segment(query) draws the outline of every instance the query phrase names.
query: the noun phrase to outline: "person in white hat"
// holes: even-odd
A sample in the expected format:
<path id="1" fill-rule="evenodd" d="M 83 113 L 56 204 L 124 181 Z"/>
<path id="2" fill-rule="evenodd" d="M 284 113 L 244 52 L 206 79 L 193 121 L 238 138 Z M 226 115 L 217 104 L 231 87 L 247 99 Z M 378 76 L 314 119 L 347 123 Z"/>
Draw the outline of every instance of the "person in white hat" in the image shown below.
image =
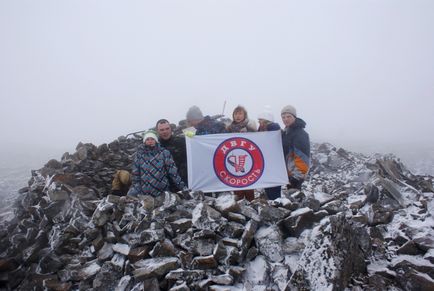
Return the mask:
<path id="1" fill-rule="evenodd" d="M 300 188 L 307 175 L 310 167 L 310 141 L 308 133 L 305 130 L 306 122 L 300 118 L 297 117 L 297 112 L 295 107 L 287 104 L 281 111 L 281 117 L 285 127 L 282 133 L 282 138 L 283 148 L 288 174 L 289 183 L 288 188 L 302 189 Z"/>
<path id="2" fill-rule="evenodd" d="M 281 130 L 280 125 L 274 122 L 274 117 L 269 106 L 265 106 L 265 109 L 259 114 L 258 115 L 259 126 L 258 131 L 270 131 Z M 281 197 L 281 186 L 277 186 L 273 187 L 267 188 L 264 189 L 269 200 L 274 200 L 280 197 Z"/>
<path id="3" fill-rule="evenodd" d="M 258 131 L 268 131 L 281 130 L 280 125 L 274 122 L 274 116 L 272 112 L 270 106 L 267 105 L 263 111 L 258 114 L 258 118 L 259 126 Z"/>
<path id="4" fill-rule="evenodd" d="M 132 173 L 132 185 L 128 193 L 129 196 L 136 196 L 140 194 L 145 195 L 150 195 L 156 197 L 161 195 L 164 191 L 168 191 L 171 183 L 176 186 L 179 190 L 183 190 L 186 188 L 184 183 L 178 174 L 177 168 L 170 152 L 159 145 L 157 134 L 153 131 L 147 131 L 144 135 L 143 140 L 143 144 L 139 145 L 134 159 Z"/>

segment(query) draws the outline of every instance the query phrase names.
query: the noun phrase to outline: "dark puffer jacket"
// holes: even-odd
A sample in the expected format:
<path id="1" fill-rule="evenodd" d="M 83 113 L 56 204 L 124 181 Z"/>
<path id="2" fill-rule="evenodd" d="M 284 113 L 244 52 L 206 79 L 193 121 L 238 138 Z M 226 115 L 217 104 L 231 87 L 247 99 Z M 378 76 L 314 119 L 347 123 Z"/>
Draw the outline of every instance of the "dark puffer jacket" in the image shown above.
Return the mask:
<path id="1" fill-rule="evenodd" d="M 196 126 L 196 135 L 202 135 L 213 134 L 224 133 L 226 132 L 225 125 L 221 122 L 217 121 L 213 119 L 209 116 L 205 116 L 203 120 Z"/>
<path id="2" fill-rule="evenodd" d="M 282 137 L 283 149 L 288 171 L 288 175 L 290 178 L 294 178 L 299 181 L 303 181 L 305 179 L 310 167 L 310 143 L 309 136 L 305 130 L 306 123 L 300 118 L 296 118 L 295 122 L 289 127 L 286 127 L 282 132 Z"/>
<path id="3" fill-rule="evenodd" d="M 180 189 L 184 189 L 185 185 L 178 174 L 176 166 L 170 153 L 168 150 L 164 149 L 157 143 L 154 148 L 141 144 L 138 148 L 134 160 L 132 174 L 132 181 L 133 183 L 127 195 L 136 196 L 139 194 L 146 195 L 158 196 L 163 192 L 169 190 L 169 180 Z"/>

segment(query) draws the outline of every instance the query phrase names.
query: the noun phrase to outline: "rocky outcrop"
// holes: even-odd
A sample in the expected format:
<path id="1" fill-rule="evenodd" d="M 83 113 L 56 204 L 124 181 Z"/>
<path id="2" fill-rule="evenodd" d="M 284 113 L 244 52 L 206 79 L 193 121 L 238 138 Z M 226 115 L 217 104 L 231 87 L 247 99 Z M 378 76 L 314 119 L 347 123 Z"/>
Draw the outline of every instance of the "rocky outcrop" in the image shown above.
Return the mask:
<path id="1" fill-rule="evenodd" d="M 321 289 L 334 290 L 343 290 L 348 284 L 353 275 L 366 273 L 366 265 L 365 258 L 369 257 L 371 248 L 369 236 L 363 227 L 353 222 L 342 213 L 331 216 L 326 219 L 322 220 L 321 224 L 315 228 L 311 235 L 312 239 L 303 251 L 296 270 L 291 277 L 287 290 L 292 290 L 296 289 L 305 290 L 317 290 Z"/>
<path id="2" fill-rule="evenodd" d="M 51 160 L 41 170 L 33 171 L 28 187 L 21 190 L 15 206 L 15 217 L 0 227 L 0 288 L 22 290 L 322 290 L 387 290 L 432 290 L 434 279 L 434 206 L 431 177 L 414 176 L 394 157 L 367 157 L 335 148 L 328 144 L 314 145 L 311 174 L 302 191 L 283 189 L 282 198 L 272 201 L 263 201 L 260 188 L 256 192 L 256 199 L 251 202 L 243 200 L 237 202 L 231 193 L 221 193 L 215 198 L 200 192 L 163 193 L 157 198 L 147 197 L 137 198 L 109 195 L 112 176 L 117 169 L 129 169 L 133 152 L 141 140 L 136 138 L 121 138 L 107 145 L 78 144 L 75 154 L 65 154 L 60 161 Z"/>

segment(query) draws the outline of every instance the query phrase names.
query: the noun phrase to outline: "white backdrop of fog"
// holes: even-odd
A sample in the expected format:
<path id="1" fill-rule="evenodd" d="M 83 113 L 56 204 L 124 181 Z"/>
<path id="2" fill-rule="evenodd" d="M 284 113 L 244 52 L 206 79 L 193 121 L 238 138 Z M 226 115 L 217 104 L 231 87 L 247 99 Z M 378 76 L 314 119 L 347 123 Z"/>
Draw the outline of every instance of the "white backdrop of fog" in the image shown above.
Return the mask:
<path id="1" fill-rule="evenodd" d="M 267 103 L 272 106 L 276 119 L 280 122 L 279 112 L 284 105 L 291 104 L 297 107 L 299 114 L 307 123 L 307 129 L 313 141 L 326 141 L 353 151 L 372 152 L 392 152 L 422 161 L 429 154 L 434 162 L 434 53 L 434 1 L 367 0 L 289 1 L 220 0 L 146 1 L 26 1 L 4 0 L 0 2 L 0 105 L 1 158 L 4 168 L 17 163 L 38 168 L 50 158 L 59 158 L 64 151 L 73 152 L 78 141 L 99 144 L 112 141 L 123 134 L 152 127 L 156 120 L 163 117 L 175 122 L 183 119 L 187 108 L 196 103 L 207 114 L 221 113 L 224 100 L 228 100 L 225 114 L 229 116 L 236 105 L 244 104 L 254 119 Z"/>

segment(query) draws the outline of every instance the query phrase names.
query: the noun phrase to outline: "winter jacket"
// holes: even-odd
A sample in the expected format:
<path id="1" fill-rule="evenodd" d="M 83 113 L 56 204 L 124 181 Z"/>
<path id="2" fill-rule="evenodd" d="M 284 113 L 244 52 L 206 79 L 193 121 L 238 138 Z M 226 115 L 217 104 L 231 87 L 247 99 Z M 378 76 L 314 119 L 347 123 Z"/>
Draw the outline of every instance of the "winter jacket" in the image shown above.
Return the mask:
<path id="1" fill-rule="evenodd" d="M 255 124 L 254 120 L 245 119 L 244 121 L 238 123 L 234 121 L 228 126 L 227 131 L 230 132 L 255 132 L 257 131 L 256 126 L 256 122 Z"/>
<path id="2" fill-rule="evenodd" d="M 224 133 L 226 132 L 225 125 L 221 122 L 217 121 L 213 119 L 209 116 L 205 116 L 203 120 L 196 126 L 196 135 L 202 135 L 213 134 Z"/>
<path id="3" fill-rule="evenodd" d="M 176 165 L 178 170 L 178 174 L 179 174 L 183 182 L 186 183 L 187 181 L 187 166 L 186 145 L 185 138 L 177 136 L 172 135 L 169 139 L 165 140 L 160 138 L 159 141 L 161 146 L 166 149 L 170 152 Z"/>
<path id="4" fill-rule="evenodd" d="M 132 179 L 133 183 L 128 195 L 133 196 L 137 196 L 138 194 L 147 195 L 158 196 L 163 192 L 169 190 L 170 181 L 179 189 L 183 189 L 185 185 L 178 174 L 175 163 L 169 151 L 163 148 L 157 143 L 153 148 L 142 144 L 138 148 L 134 160 L 132 174 Z"/>
<path id="5" fill-rule="evenodd" d="M 284 155 L 286 162 L 288 174 L 288 177 L 297 179 L 298 181 L 302 181 L 305 179 L 310 167 L 310 143 L 309 136 L 305 130 L 306 123 L 300 118 L 296 118 L 295 122 L 290 126 L 285 128 L 282 132 L 282 139 Z"/>
<path id="6" fill-rule="evenodd" d="M 259 132 L 264 131 L 272 131 L 279 130 L 281 129 L 279 124 L 273 122 L 269 122 L 264 129 L 262 126 L 259 126 L 258 130 Z"/>

